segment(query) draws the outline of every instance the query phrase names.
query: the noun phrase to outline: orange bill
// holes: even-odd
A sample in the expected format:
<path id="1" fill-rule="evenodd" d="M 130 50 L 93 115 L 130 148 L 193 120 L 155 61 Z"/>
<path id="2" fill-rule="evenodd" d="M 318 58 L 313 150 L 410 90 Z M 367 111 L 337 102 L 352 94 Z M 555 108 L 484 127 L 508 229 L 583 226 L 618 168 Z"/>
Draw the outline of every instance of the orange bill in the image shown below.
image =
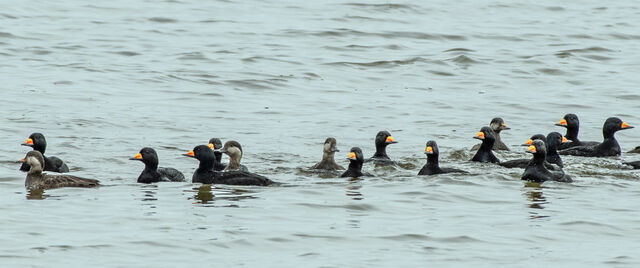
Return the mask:
<path id="1" fill-rule="evenodd" d="M 426 153 L 433 153 L 433 148 L 431 146 L 427 146 L 425 150 Z"/>
<path id="2" fill-rule="evenodd" d="M 215 145 L 213 143 L 209 143 L 208 146 L 210 149 L 215 150 Z"/>
<path id="3" fill-rule="evenodd" d="M 485 134 L 482 132 L 478 132 L 475 137 L 480 138 L 478 139 L 483 139 L 485 138 Z"/>
<path id="4" fill-rule="evenodd" d="M 32 145 L 33 145 L 33 140 L 31 138 L 27 138 L 29 139 L 26 139 L 25 144 Z"/>
<path id="5" fill-rule="evenodd" d="M 569 141 L 566 137 L 563 136 L 562 139 L 562 143 L 565 143 Z"/>
<path id="6" fill-rule="evenodd" d="M 138 153 L 132 158 L 137 159 L 142 159 L 142 155 L 139 153 Z"/>
<path id="7" fill-rule="evenodd" d="M 566 119 L 563 119 L 559 121 L 559 124 L 565 126 L 567 125 L 567 123 Z"/>
<path id="8" fill-rule="evenodd" d="M 25 160 L 25 158 L 23 158 L 19 160 L 21 161 L 19 162 L 24 162 Z"/>
<path id="9" fill-rule="evenodd" d="M 631 126 L 629 125 L 625 122 L 624 121 L 621 125 L 621 128 L 626 129 L 624 128 L 628 128 Z"/>
<path id="10" fill-rule="evenodd" d="M 529 151 L 534 153 L 537 152 L 536 149 L 536 147 L 532 145 L 528 147 L 528 149 Z"/>
<path id="11" fill-rule="evenodd" d="M 394 142 L 395 141 L 393 137 L 392 136 L 388 136 L 386 139 L 386 141 L 387 143 L 392 142 Z"/>
<path id="12" fill-rule="evenodd" d="M 194 152 L 195 151 L 191 150 L 189 152 L 188 151 L 186 155 L 194 157 L 192 156 L 194 156 Z"/>
<path id="13" fill-rule="evenodd" d="M 348 158 L 352 160 L 356 160 L 357 158 L 355 153 L 354 152 L 350 152 L 349 155 L 349 157 Z"/>
<path id="14" fill-rule="evenodd" d="M 530 139 L 526 141 L 525 144 L 530 145 L 532 145 L 533 141 L 534 140 Z"/>

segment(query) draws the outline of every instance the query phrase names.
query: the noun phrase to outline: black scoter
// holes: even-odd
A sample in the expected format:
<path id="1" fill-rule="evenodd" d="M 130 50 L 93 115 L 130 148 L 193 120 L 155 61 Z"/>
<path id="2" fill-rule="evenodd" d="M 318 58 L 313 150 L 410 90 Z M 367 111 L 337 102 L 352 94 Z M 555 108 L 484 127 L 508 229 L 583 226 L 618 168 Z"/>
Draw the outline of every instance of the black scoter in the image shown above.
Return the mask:
<path id="1" fill-rule="evenodd" d="M 603 125 L 603 142 L 596 145 L 586 146 L 578 146 L 563 150 L 558 153 L 561 155 L 569 155 L 591 157 L 598 157 L 617 156 L 621 155 L 621 150 L 620 146 L 615 138 L 615 133 L 620 130 L 631 129 L 633 127 L 624 122 L 620 119 L 616 117 L 609 117 Z"/>
<path id="2" fill-rule="evenodd" d="M 436 142 L 431 140 L 426 143 L 425 153 L 427 156 L 427 162 L 422 168 L 417 175 L 431 175 L 447 173 L 467 173 L 467 172 L 459 169 L 451 168 L 441 168 L 439 165 L 439 150 L 438 146 Z"/>
<path id="3" fill-rule="evenodd" d="M 351 177 L 355 178 L 365 176 L 371 176 L 371 174 L 365 173 L 362 172 L 362 168 L 364 160 L 363 153 L 359 147 L 353 147 L 350 151 L 348 158 L 347 158 L 350 162 L 350 163 L 347 169 L 340 177 Z"/>
<path id="4" fill-rule="evenodd" d="M 493 154 L 492 149 L 495 142 L 495 134 L 491 127 L 486 126 L 481 128 L 481 129 L 473 138 L 479 139 L 483 142 L 474 156 L 470 161 L 482 162 L 484 163 L 489 162 L 494 163 L 498 163 L 501 161 Z"/>
<path id="5" fill-rule="evenodd" d="M 150 183 L 164 181 L 185 181 L 184 175 L 179 171 L 173 168 L 158 167 L 159 162 L 158 157 L 156 151 L 152 148 L 144 147 L 133 157 L 128 159 L 133 160 L 138 160 L 144 163 L 145 167 L 139 176 L 137 180 L 138 183 Z"/>
<path id="6" fill-rule="evenodd" d="M 35 150 L 40 152 L 44 157 L 44 171 L 50 171 L 54 172 L 63 173 L 69 172 L 69 168 L 60 158 L 53 156 L 50 157 L 44 156 L 47 144 L 44 135 L 40 133 L 32 133 L 25 142 L 20 145 L 32 147 L 34 151 Z M 24 171 L 28 171 L 29 167 L 27 163 L 23 163 L 19 170 Z"/>
<path id="7" fill-rule="evenodd" d="M 375 141 L 376 151 L 372 157 L 366 160 L 368 162 L 373 161 L 375 164 L 392 165 L 396 163 L 390 159 L 386 152 L 386 147 L 390 144 L 397 143 L 388 131 L 379 131 L 376 136 Z"/>
<path id="8" fill-rule="evenodd" d="M 578 139 L 579 127 L 580 123 L 577 115 L 570 113 L 567 114 L 557 123 L 554 125 L 563 127 L 567 129 L 565 137 L 570 141 L 562 144 L 558 147 L 558 150 L 562 150 L 567 149 L 572 147 L 583 146 L 590 146 L 599 144 L 599 142 L 591 141 L 581 141 Z"/>
<path id="9" fill-rule="evenodd" d="M 195 171 L 192 178 L 192 183 L 217 184 L 240 185 L 250 185 L 265 186 L 273 184 L 275 183 L 266 177 L 253 173 L 242 171 L 215 171 L 213 167 L 215 155 L 208 145 L 199 145 L 195 147 L 196 148 L 183 155 L 197 159 L 199 162 L 199 166 Z"/>
<path id="10" fill-rule="evenodd" d="M 221 140 L 217 138 L 211 138 L 209 141 L 208 146 L 213 150 L 216 157 L 216 161 L 214 164 L 214 170 L 219 171 L 223 170 L 228 166 L 222 163 L 221 164 L 222 155 L 223 153 L 219 149 L 223 148 Z"/>
<path id="11" fill-rule="evenodd" d="M 539 140 L 535 140 L 531 146 L 529 146 L 527 152 L 532 153 L 533 157 L 529 164 L 526 168 L 521 178 L 523 180 L 531 181 L 541 183 L 547 181 L 572 182 L 571 177 L 567 175 L 561 170 L 556 171 L 548 170 L 545 166 L 546 150 L 546 146 L 543 141 Z"/>

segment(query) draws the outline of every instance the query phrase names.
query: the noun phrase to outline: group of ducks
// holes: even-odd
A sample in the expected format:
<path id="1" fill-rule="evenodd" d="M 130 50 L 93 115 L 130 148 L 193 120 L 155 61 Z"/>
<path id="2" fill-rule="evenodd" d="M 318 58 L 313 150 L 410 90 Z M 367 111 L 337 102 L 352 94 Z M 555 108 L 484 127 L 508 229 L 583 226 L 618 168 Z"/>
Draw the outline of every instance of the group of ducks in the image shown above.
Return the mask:
<path id="1" fill-rule="evenodd" d="M 552 132 L 545 136 L 541 134 L 534 135 L 523 145 L 527 146 L 527 152 L 533 154 L 532 159 L 519 159 L 502 162 L 493 154 L 493 150 L 510 150 L 500 139 L 500 132 L 509 129 L 502 118 L 494 118 L 488 126 L 483 127 L 473 138 L 483 141 L 471 149 L 477 150 L 471 161 L 486 163 L 495 163 L 508 168 L 525 168 L 521 179 L 541 183 L 547 181 L 572 182 L 572 178 L 561 170 L 564 166 L 560 155 L 569 155 L 593 157 L 621 156 L 621 149 L 615 137 L 615 133 L 620 130 L 634 128 L 616 117 L 607 118 L 603 126 L 603 142 L 586 142 L 578 140 L 579 120 L 575 114 L 568 114 L 556 125 L 567 128 L 565 137 L 557 132 Z M 220 139 L 212 138 L 207 145 L 199 145 L 183 155 L 199 160 L 199 165 L 192 177 L 192 182 L 207 184 L 251 185 L 266 186 L 276 183 L 263 176 L 251 172 L 240 163 L 243 152 L 240 143 L 228 140 L 223 147 Z M 58 157 L 45 157 L 46 141 L 42 133 L 34 133 L 21 145 L 30 146 L 33 150 L 27 153 L 19 170 L 27 172 L 25 186 L 29 189 L 48 189 L 62 187 L 94 187 L 99 185 L 99 181 L 68 175 L 55 175 L 43 173 L 45 171 L 64 173 L 69 172 L 67 165 Z M 365 162 L 373 162 L 377 165 L 397 165 L 386 153 L 386 146 L 397 143 L 388 131 L 379 131 L 375 138 L 376 151 L 372 157 L 365 160 L 361 148 L 353 147 L 348 154 L 349 166 L 340 177 L 359 177 L 372 175 L 361 171 Z M 143 162 L 145 167 L 137 179 L 138 183 L 150 183 L 164 181 L 185 181 L 184 175 L 176 169 L 158 167 L 158 156 L 154 149 L 146 147 L 130 159 Z M 436 141 L 430 140 L 426 144 L 427 163 L 419 170 L 418 175 L 430 175 L 455 172 L 467 173 L 459 169 L 439 167 L 439 149 Z M 334 155 L 338 152 L 336 139 L 330 137 L 325 140 L 323 147 L 322 161 L 309 168 L 313 170 L 337 171 L 346 169 L 335 162 Z M 624 163 L 640 170 L 640 161 Z M 229 157 L 229 164 L 221 163 L 222 153 Z M 640 154 L 640 146 L 630 152 Z"/>

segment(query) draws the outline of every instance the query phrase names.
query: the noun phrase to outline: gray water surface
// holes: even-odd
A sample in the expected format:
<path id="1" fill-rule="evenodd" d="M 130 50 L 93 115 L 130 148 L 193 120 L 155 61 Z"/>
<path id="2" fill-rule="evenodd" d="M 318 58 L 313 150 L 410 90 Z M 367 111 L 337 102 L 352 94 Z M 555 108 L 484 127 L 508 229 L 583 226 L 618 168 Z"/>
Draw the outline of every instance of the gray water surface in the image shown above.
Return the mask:
<path id="1" fill-rule="evenodd" d="M 640 155 L 625 154 L 618 158 L 592 159 L 565 157 L 566 172 L 575 178 L 574 184 L 549 183 L 533 188 L 520 181 L 522 170 L 469 162 L 475 133 L 497 115 L 511 127 L 501 137 L 514 151 L 496 153 L 501 160 L 529 157 L 519 145 L 534 134 L 565 130 L 554 125 L 568 112 L 580 115 L 582 140 L 601 140 L 604 119 L 616 115 L 631 125 L 640 126 L 640 52 L 640 5 L 632 1 L 408 1 L 402 2 L 298 1 L 125 1 L 91 2 L 70 1 L 9 1 L 0 8 L 0 112 L 5 120 L 0 125 L 0 264 L 8 267 L 153 266 L 157 267 L 216 266 L 291 267 L 425 267 L 533 267 L 638 267 L 640 242 L 640 174 L 621 165 L 624 160 L 640 160 Z M 188 183 L 161 183 L 145 185 L 135 183 L 143 164 L 127 160 L 147 145 L 158 150 L 160 165 L 177 168 L 190 178 L 198 162 L 180 155 L 213 137 L 241 142 L 244 150 L 243 165 L 284 185 L 276 187 L 205 186 Z M 47 135 L 47 154 L 64 158 L 74 175 L 99 179 L 103 185 L 97 189 L 59 189 L 30 194 L 23 189 L 25 174 L 18 171 L 18 161 L 30 149 L 19 145 L 34 131 Z M 337 161 L 346 167 L 349 148 L 359 146 L 367 157 L 374 153 L 373 137 L 380 130 L 389 130 L 399 143 L 388 147 L 388 154 L 403 166 L 395 169 L 364 167 L 376 177 L 352 180 L 309 173 L 306 168 L 320 160 L 323 139 L 333 135 L 338 141 Z M 439 142 L 442 166 L 466 169 L 470 175 L 415 176 L 426 160 L 423 153 L 426 140 Z M 638 128 L 616 134 L 624 152 L 640 144 Z"/>

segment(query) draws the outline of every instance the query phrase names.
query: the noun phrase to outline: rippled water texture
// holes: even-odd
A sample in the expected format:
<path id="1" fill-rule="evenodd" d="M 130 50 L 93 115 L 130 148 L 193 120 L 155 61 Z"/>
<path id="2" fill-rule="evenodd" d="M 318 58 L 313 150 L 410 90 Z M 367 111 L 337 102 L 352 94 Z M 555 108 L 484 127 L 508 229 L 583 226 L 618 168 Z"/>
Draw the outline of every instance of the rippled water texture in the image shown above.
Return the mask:
<path id="1" fill-rule="evenodd" d="M 582 140 L 601 140 L 601 125 L 608 116 L 618 116 L 632 125 L 640 126 L 640 53 L 640 6 L 634 1 L 442 1 L 372 2 L 314 1 L 8 1 L 0 10 L 0 67 L 1 83 L 0 166 L 0 263 L 6 267 L 133 266 L 186 266 L 196 262 L 210 266 L 329 267 L 409 266 L 510 267 L 638 267 L 640 242 L 640 173 L 622 167 L 622 160 L 640 160 L 640 155 L 623 154 L 621 158 L 595 159 L 565 157 L 566 171 L 576 179 L 574 184 L 546 183 L 542 187 L 528 186 L 519 180 L 522 170 L 470 163 L 472 136 L 495 116 L 501 116 L 512 129 L 503 132 L 502 139 L 515 151 L 497 154 L 502 160 L 527 157 L 518 146 L 533 134 L 564 130 L 553 125 L 569 112 L 580 115 Z M 189 183 L 135 184 L 143 164 L 127 160 L 145 146 L 157 148 L 162 166 L 173 166 L 190 178 L 197 162 L 180 155 L 213 137 L 241 142 L 245 151 L 242 162 L 252 170 L 285 184 L 278 187 L 203 186 Z M 27 194 L 18 161 L 29 149 L 20 145 L 33 131 L 46 134 L 49 154 L 63 158 L 76 175 L 99 179 L 104 186 L 97 189 L 60 189 Z M 320 159 L 323 139 L 333 135 L 338 141 L 338 162 L 346 166 L 349 147 L 360 146 L 368 157 L 374 152 L 373 139 L 378 130 L 389 130 L 399 143 L 389 146 L 388 154 L 403 165 L 399 169 L 364 168 L 377 176 L 360 180 L 324 177 L 304 170 Z M 442 165 L 469 170 L 470 175 L 414 176 L 425 162 L 424 145 L 429 138 L 439 141 Z M 617 137 L 625 152 L 640 144 L 640 128 L 618 132 Z"/>

